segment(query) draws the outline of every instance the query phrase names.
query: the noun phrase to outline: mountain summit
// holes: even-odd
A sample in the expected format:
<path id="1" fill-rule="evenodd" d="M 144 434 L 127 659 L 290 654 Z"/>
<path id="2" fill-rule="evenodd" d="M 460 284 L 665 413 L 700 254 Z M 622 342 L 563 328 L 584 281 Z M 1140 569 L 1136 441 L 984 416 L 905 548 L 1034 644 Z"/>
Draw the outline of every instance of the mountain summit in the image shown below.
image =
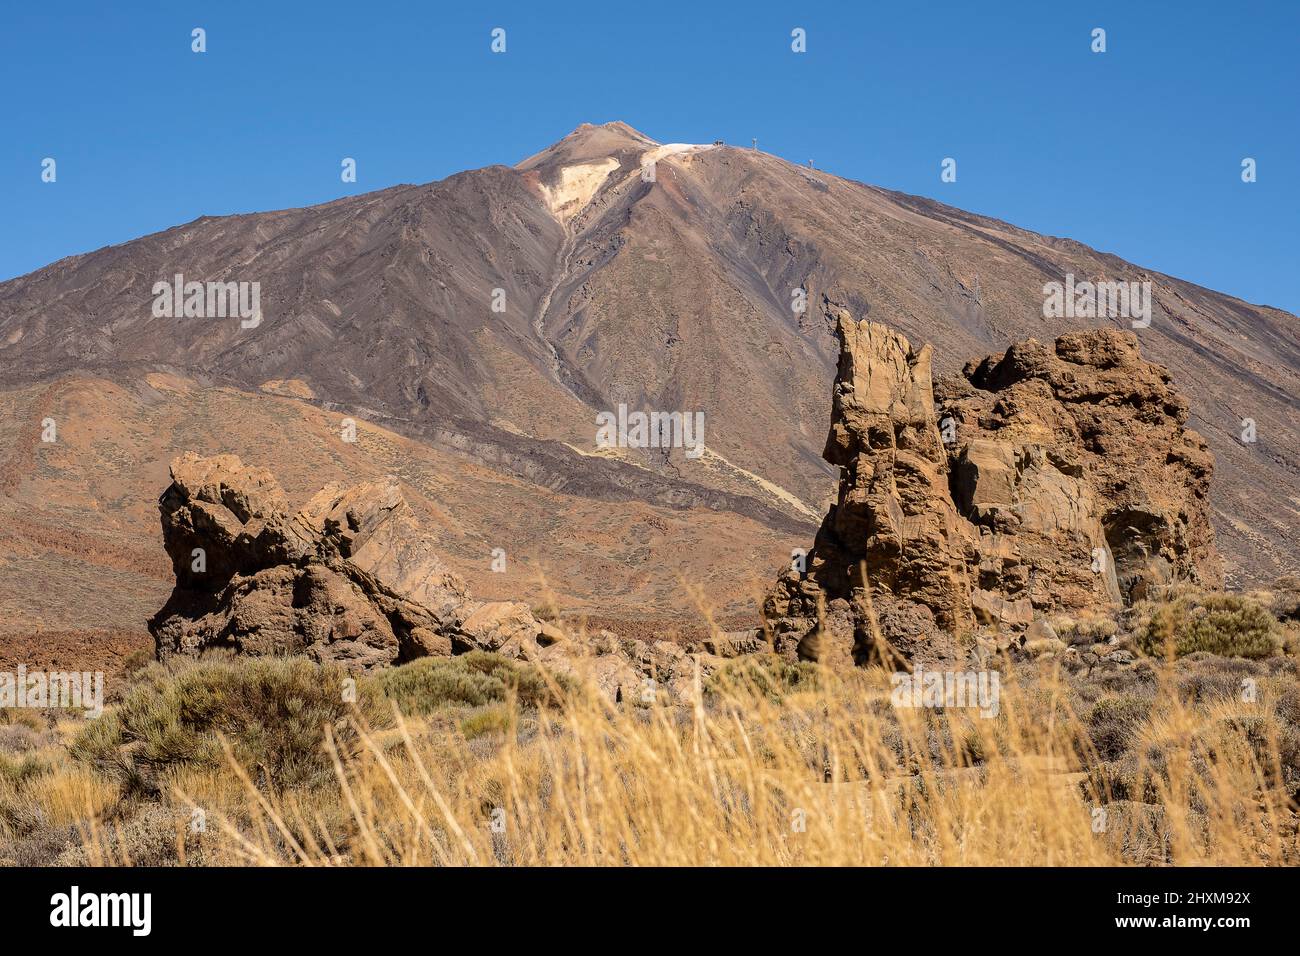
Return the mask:
<path id="1" fill-rule="evenodd" d="M 517 164 L 515 168 L 520 170 L 547 169 L 592 162 L 612 158 L 620 159 L 629 156 L 635 156 L 661 145 L 620 120 L 600 125 L 583 123 L 560 140 Z"/>

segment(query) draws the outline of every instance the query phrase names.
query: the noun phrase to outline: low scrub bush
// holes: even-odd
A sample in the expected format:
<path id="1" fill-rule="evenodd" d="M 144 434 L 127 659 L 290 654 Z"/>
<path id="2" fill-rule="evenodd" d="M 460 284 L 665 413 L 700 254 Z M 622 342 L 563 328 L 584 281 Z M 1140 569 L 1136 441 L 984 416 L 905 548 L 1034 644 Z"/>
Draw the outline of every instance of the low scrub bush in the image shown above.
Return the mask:
<path id="1" fill-rule="evenodd" d="M 217 734 L 225 737 L 234 757 L 260 787 L 276 791 L 317 785 L 333 777 L 332 761 L 324 746 L 326 725 L 332 727 L 338 748 L 346 753 L 354 749 L 356 735 L 347 719 L 355 706 L 370 724 L 382 726 L 392 718 L 379 696 L 363 679 L 354 686 L 342 668 L 318 665 L 303 658 L 240 658 L 187 663 L 174 670 L 155 664 L 144 670 L 121 704 L 84 728 L 70 747 L 73 756 L 118 779 L 128 792 L 158 792 L 160 775 L 180 767 L 219 768 L 227 763 Z M 346 700 L 355 686 L 356 704 Z"/>
<path id="2" fill-rule="evenodd" d="M 35 777 L 49 772 L 50 768 L 46 763 L 34 755 L 28 754 L 16 757 L 10 757 L 0 754 L 0 785 L 6 785 L 15 789 L 21 788 L 27 781 Z"/>
<path id="3" fill-rule="evenodd" d="M 1300 577 L 1292 576 L 1285 576 L 1278 579 L 1272 589 L 1271 610 L 1278 619 L 1284 622 L 1288 621 L 1300 623 Z"/>
<path id="4" fill-rule="evenodd" d="M 466 654 L 448 658 L 423 658 L 376 674 L 371 679 L 381 693 L 398 704 L 404 714 L 424 715 L 445 707 L 465 706 L 476 707 L 505 701 L 512 691 L 522 706 L 534 707 L 558 703 L 555 690 L 570 690 L 570 682 L 557 675 L 545 675 L 534 665 L 516 663 L 499 655 L 481 651 L 473 651 Z"/>
<path id="5" fill-rule="evenodd" d="M 1063 617 L 1055 618 L 1051 623 L 1058 636 L 1069 643 L 1072 638 L 1084 638 L 1095 643 L 1107 641 L 1118 633 L 1118 625 L 1112 618 L 1103 616 L 1077 618 Z M 1077 639 L 1074 643 L 1084 643 Z"/>
<path id="6" fill-rule="evenodd" d="M 1164 655 L 1170 646 L 1178 657 L 1197 652 L 1206 652 L 1228 657 L 1263 658 L 1271 655 L 1282 646 L 1279 629 L 1273 615 L 1257 602 L 1241 595 L 1218 593 L 1181 596 L 1153 607 L 1138 635 L 1139 647 L 1147 654 Z"/>
<path id="7" fill-rule="evenodd" d="M 762 654 L 736 658 L 720 668 L 711 676 L 704 689 L 706 694 L 716 695 L 753 693 L 774 702 L 796 691 L 816 690 L 819 685 L 819 671 L 817 665 L 806 662 L 790 662 L 774 654 Z"/>
<path id="8" fill-rule="evenodd" d="M 474 713 L 462 720 L 460 725 L 463 735 L 469 740 L 488 735 L 500 733 L 504 733 L 509 730 L 512 720 L 511 712 L 502 706 L 494 706 Z"/>
<path id="9" fill-rule="evenodd" d="M 1120 756 L 1129 746 L 1137 729 L 1148 720 L 1151 709 L 1151 701 L 1131 695 L 1105 696 L 1096 701 L 1088 716 L 1089 738 L 1103 760 L 1111 760 Z"/>
<path id="10" fill-rule="evenodd" d="M 39 713 L 27 708 L 0 708 L 0 726 L 23 726 L 38 732 L 46 727 L 46 722 Z"/>

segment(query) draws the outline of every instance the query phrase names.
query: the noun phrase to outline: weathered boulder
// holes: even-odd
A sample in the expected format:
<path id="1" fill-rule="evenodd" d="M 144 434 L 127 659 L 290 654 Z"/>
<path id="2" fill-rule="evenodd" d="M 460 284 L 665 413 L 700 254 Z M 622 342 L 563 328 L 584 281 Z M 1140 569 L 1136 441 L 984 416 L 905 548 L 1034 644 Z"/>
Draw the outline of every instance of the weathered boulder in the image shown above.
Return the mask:
<path id="1" fill-rule="evenodd" d="M 636 706 L 681 705 L 694 703 L 708 679 L 725 661 L 724 657 L 699 649 L 700 643 L 686 645 L 663 639 L 646 640 L 621 636 L 610 631 L 565 630 L 553 624 L 546 626 L 550 636 L 536 642 L 539 646 L 529 659 L 557 672 L 587 683 L 612 704 Z M 730 637 L 718 635 L 711 639 L 730 645 Z"/>
<path id="2" fill-rule="evenodd" d="M 737 631 L 718 632 L 691 644 L 688 649 L 695 651 L 702 651 L 716 657 L 731 658 L 749 654 L 766 652 L 770 650 L 763 628 L 751 628 Z"/>
<path id="3" fill-rule="evenodd" d="M 517 602 L 489 602 L 478 607 L 461 622 L 457 629 L 457 637 L 470 645 L 489 650 L 497 650 L 509 645 L 526 649 L 536 645 L 541 628 L 526 604 Z"/>
<path id="4" fill-rule="evenodd" d="M 319 542 L 318 552 L 337 556 L 355 570 L 369 576 L 380 586 L 408 601 L 433 610 L 442 620 L 453 616 L 469 597 L 463 582 L 445 567 L 419 526 L 419 522 L 393 478 L 365 482 L 347 490 L 330 485 L 313 497 L 295 519 L 295 525 Z"/>
<path id="5" fill-rule="evenodd" d="M 234 455 L 222 455 L 204 459 L 190 453 L 172 462 L 172 483 L 159 500 L 165 548 L 171 558 L 178 586 L 201 588 L 228 581 L 237 571 L 248 573 L 301 559 L 312 549 L 312 541 L 300 535 L 285 516 L 287 504 L 283 491 L 268 470 L 246 466 Z"/>
<path id="6" fill-rule="evenodd" d="M 176 586 L 166 605 L 149 621 L 160 659 L 218 648 L 255 655 L 301 654 L 360 670 L 430 655 L 446 655 L 476 648 L 496 650 L 511 640 L 533 642 L 542 628 L 523 605 L 471 601 L 463 582 L 441 562 L 393 477 L 363 483 L 349 489 L 327 486 L 296 514 L 289 515 L 286 497 L 274 477 L 227 454 L 204 459 L 189 453 L 172 462 L 172 483 L 159 500 L 164 542 L 176 574 Z"/>

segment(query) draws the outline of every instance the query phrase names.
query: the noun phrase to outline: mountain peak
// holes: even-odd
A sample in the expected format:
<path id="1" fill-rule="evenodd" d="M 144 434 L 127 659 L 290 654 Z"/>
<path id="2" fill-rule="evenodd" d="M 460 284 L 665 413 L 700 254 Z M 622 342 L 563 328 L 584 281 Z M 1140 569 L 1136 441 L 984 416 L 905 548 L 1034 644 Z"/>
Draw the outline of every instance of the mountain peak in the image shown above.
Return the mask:
<path id="1" fill-rule="evenodd" d="M 638 144 L 644 148 L 659 145 L 656 141 L 624 122 L 616 120 L 601 124 L 582 123 L 571 133 L 565 138 L 598 136 L 604 139 L 615 138 Z"/>
<path id="2" fill-rule="evenodd" d="M 599 125 L 583 123 L 557 142 L 517 164 L 516 168 L 521 170 L 544 169 L 558 165 L 566 166 L 608 159 L 621 160 L 659 146 L 657 142 L 622 121 L 615 121 Z"/>
<path id="3" fill-rule="evenodd" d="M 685 143 L 660 144 L 619 120 L 601 125 L 582 124 L 558 142 L 518 164 L 516 169 L 534 176 L 549 210 L 562 222 L 566 222 L 586 207 L 607 182 L 616 181 L 637 170 L 670 158 L 684 156 L 714 147 Z"/>

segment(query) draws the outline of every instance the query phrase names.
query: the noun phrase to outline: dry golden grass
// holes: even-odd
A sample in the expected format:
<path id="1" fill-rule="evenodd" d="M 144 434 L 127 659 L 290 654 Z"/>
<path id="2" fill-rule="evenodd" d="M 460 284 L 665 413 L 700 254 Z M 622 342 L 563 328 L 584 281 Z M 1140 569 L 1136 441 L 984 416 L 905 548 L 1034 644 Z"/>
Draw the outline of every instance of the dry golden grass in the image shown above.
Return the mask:
<path id="1" fill-rule="evenodd" d="M 1165 687 L 1141 736 L 1142 746 L 1159 750 L 1160 764 L 1136 766 L 1156 796 L 1147 806 L 1119 800 L 1088 769 L 1097 763 L 1085 726 L 1069 709 L 1067 689 L 1048 671 L 1030 687 L 1004 686 L 999 717 L 891 708 L 886 674 L 822 675 L 819 688 L 774 700 L 766 694 L 729 690 L 721 700 L 703 696 L 691 707 L 612 708 L 595 695 L 569 695 L 561 709 L 542 712 L 534 733 L 507 730 L 488 753 L 450 726 L 436 731 L 396 715 L 396 728 L 378 733 L 357 721 L 362 751 L 349 760 L 333 750 L 337 787 L 315 794 L 269 795 L 238 769 L 245 800 L 210 813 L 235 861 L 265 865 L 968 865 L 1283 864 L 1298 860 L 1293 804 L 1279 785 L 1278 741 L 1253 741 L 1232 723 L 1268 714 L 1269 701 L 1192 710 Z M 176 799 L 199 807 L 203 803 L 192 790 Z"/>
<path id="2" fill-rule="evenodd" d="M 108 865 L 179 863 L 183 865 L 843 865 L 1279 865 L 1300 862 L 1296 828 L 1296 683 L 1289 670 L 1260 678 L 1252 700 L 1235 694 L 1233 662 L 1148 663 L 1155 682 L 1143 684 L 1141 707 L 1128 692 L 1102 687 L 1097 705 L 1086 705 L 1057 665 L 1003 662 L 1000 713 L 986 720 L 973 710 L 896 708 L 885 670 L 799 672 L 797 683 L 775 694 L 781 669 L 767 671 L 760 685 L 743 677 L 701 682 L 690 700 L 612 705 L 594 691 L 553 686 L 555 702 L 538 710 L 509 695 L 504 703 L 402 714 L 378 728 L 357 709 L 324 729 L 327 781 L 317 786 L 268 787 L 255 768 L 240 766 L 233 742 L 222 739 L 223 764 L 185 762 L 159 770 L 157 793 L 146 798 L 58 745 L 36 751 L 46 771 L 1 781 L 0 859 L 15 820 L 74 827 L 82 848 L 60 861 Z M 1132 721 L 1122 761 L 1097 751 L 1099 722 Z M 1218 681 L 1218 692 L 1188 695 L 1188 669 L 1197 667 Z"/>
<path id="3" fill-rule="evenodd" d="M 6 838 L 16 831 L 37 828 L 49 829 L 74 828 L 102 817 L 116 805 L 120 795 L 117 787 L 89 768 L 71 759 L 65 747 L 48 743 L 18 757 L 0 753 L 0 859 L 5 858 Z"/>

